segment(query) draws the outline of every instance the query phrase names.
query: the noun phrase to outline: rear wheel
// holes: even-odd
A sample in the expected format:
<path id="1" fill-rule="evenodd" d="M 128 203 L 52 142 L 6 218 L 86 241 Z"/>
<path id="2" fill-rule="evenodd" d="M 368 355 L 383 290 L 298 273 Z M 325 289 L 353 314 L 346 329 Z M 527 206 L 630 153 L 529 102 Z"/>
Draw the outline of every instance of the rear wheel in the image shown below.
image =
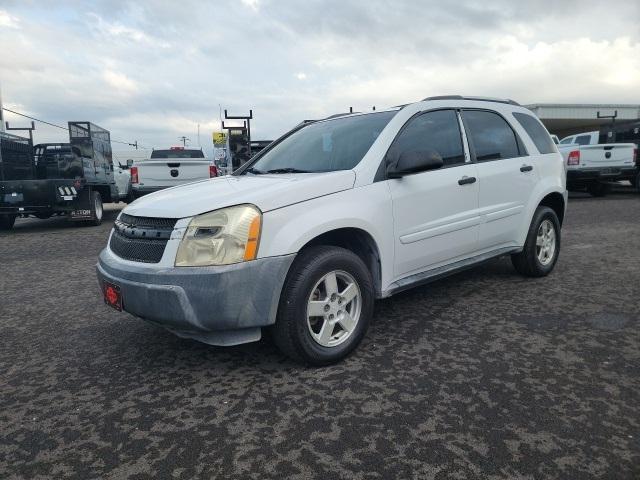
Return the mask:
<path id="1" fill-rule="evenodd" d="M 606 184 L 598 182 L 595 182 L 588 185 L 587 188 L 588 193 L 595 197 L 602 197 L 606 195 L 610 190 L 610 186 Z"/>
<path id="2" fill-rule="evenodd" d="M 43 211 L 42 212 L 38 212 L 34 214 L 36 218 L 41 219 L 46 219 L 50 218 L 53 214 L 53 212 Z"/>
<path id="3" fill-rule="evenodd" d="M 553 269 L 557 261 L 560 249 L 561 240 L 560 225 L 558 218 L 555 212 L 550 207 L 539 206 L 536 210 L 531 223 L 522 252 L 511 256 L 512 262 L 516 270 L 523 275 L 533 277 L 540 277 L 548 275 Z"/>
<path id="4" fill-rule="evenodd" d="M 15 222 L 16 216 L 14 215 L 2 214 L 4 215 L 0 215 L 0 230 L 11 230 L 13 227 Z"/>
<path id="5" fill-rule="evenodd" d="M 282 352 L 295 360 L 318 366 L 334 363 L 349 355 L 360 343 L 366 332 L 373 312 L 374 292 L 371 274 L 360 258 L 352 252 L 343 248 L 327 246 L 316 246 L 302 251 L 292 266 L 282 291 L 276 324 L 273 328 L 273 338 Z"/>
<path id="6" fill-rule="evenodd" d="M 92 219 L 89 223 L 92 225 L 97 226 L 101 224 L 102 222 L 104 210 L 102 200 L 100 193 L 96 191 L 91 191 L 91 209 Z"/>

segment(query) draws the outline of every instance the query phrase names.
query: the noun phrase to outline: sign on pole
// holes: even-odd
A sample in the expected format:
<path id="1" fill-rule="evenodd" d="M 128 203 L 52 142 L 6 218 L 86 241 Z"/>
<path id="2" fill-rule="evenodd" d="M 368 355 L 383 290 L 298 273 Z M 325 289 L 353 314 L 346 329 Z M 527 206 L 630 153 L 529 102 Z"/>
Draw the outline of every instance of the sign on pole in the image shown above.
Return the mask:
<path id="1" fill-rule="evenodd" d="M 214 146 L 220 148 L 225 146 L 226 142 L 226 132 L 213 132 L 212 137 Z"/>

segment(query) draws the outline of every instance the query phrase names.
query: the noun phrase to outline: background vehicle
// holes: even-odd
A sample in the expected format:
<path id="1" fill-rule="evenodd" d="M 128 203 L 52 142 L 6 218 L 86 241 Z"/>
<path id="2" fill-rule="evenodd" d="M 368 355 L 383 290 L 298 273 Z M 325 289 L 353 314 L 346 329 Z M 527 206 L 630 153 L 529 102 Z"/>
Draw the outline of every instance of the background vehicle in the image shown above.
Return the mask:
<path id="1" fill-rule="evenodd" d="M 103 202 L 119 202 L 119 195 L 115 181 L 109 131 L 89 122 L 68 122 L 70 143 L 39 144 L 32 148 L 29 140 L 4 134 L 0 135 L 0 228 L 11 228 L 18 216 L 33 216 L 43 219 L 55 215 L 67 215 L 71 220 L 89 221 L 96 225 L 102 222 Z"/>
<path id="2" fill-rule="evenodd" d="M 131 178 L 130 168 L 133 164 L 133 160 L 129 159 L 124 165 L 119 162 L 117 166 L 115 166 L 114 171 L 115 180 L 119 195 L 120 200 L 130 204 L 134 199 Z"/>
<path id="3" fill-rule="evenodd" d="M 608 182 L 624 180 L 634 181 L 638 172 L 636 163 L 637 155 L 637 146 L 632 143 L 615 143 L 599 144 L 600 134 L 599 130 L 569 136 L 562 139 L 558 147 L 567 164 L 567 189 L 572 190 L 580 190 L 585 189 L 594 196 L 601 196 L 606 194 L 609 188 Z"/>
<path id="4" fill-rule="evenodd" d="M 141 199 L 124 209 L 115 223 L 107 247 L 100 254 L 97 272 L 106 304 L 168 328 L 177 335 L 216 345 L 230 345 L 259 340 L 262 327 L 272 327 L 277 346 L 292 358 L 320 366 L 340 360 L 354 350 L 366 333 L 376 298 L 383 298 L 499 256 L 510 255 L 518 273 L 539 278 L 550 273 L 557 261 L 566 202 L 564 161 L 543 125 L 530 111 L 510 101 L 474 99 L 451 96 L 428 98 L 420 102 L 383 111 L 341 116 L 303 124 L 281 137 L 230 176 L 190 184 Z"/>
<path id="5" fill-rule="evenodd" d="M 132 183 L 133 195 L 137 197 L 166 188 L 186 183 L 218 176 L 218 170 L 212 160 L 206 159 L 202 150 L 183 147 L 172 147 L 168 149 L 153 150 L 150 159 L 134 162 L 130 170 Z"/>
<path id="6" fill-rule="evenodd" d="M 636 120 L 630 121 L 617 122 L 600 129 L 600 141 L 613 142 L 635 143 L 636 148 L 640 147 L 640 120 Z M 640 192 L 640 154 L 636 151 L 636 162 L 637 172 L 636 176 L 628 179 L 633 186 Z"/>

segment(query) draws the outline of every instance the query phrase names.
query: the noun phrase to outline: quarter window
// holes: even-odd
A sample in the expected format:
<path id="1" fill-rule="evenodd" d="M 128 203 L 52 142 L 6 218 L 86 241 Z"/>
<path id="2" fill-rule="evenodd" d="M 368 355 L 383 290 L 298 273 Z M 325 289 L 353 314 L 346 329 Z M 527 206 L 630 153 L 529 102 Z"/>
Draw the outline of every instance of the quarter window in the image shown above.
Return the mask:
<path id="1" fill-rule="evenodd" d="M 552 153 L 556 151 L 555 145 L 549 134 L 542 125 L 539 120 L 532 116 L 524 113 L 514 112 L 513 115 L 522 126 L 533 142 L 538 150 L 540 154 L 545 154 Z"/>
<path id="2" fill-rule="evenodd" d="M 463 111 L 463 117 L 465 121 L 465 125 L 468 130 L 467 135 L 474 150 L 477 161 L 484 161 L 513 158 L 520 156 L 520 152 L 519 143 L 515 133 L 507 122 L 499 115 L 493 112 L 473 110 Z"/>
<path id="3" fill-rule="evenodd" d="M 445 167 L 462 164 L 465 162 L 461 133 L 457 115 L 454 110 L 440 110 L 425 113 L 410 120 L 398 136 L 389 151 L 388 158 L 391 162 L 397 161 L 401 153 L 408 151 L 437 152 L 442 158 Z"/>

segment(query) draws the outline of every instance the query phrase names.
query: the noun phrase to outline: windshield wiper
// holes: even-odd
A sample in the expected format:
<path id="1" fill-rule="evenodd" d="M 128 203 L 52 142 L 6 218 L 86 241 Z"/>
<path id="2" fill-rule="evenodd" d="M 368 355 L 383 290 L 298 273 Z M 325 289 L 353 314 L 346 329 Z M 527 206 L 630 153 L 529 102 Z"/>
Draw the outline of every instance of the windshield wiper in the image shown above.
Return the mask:
<path id="1" fill-rule="evenodd" d="M 313 173 L 309 171 L 297 169 L 297 168 L 288 167 L 286 168 L 282 168 L 267 170 L 267 171 L 262 173 L 272 174 L 289 173 Z"/>
<path id="2" fill-rule="evenodd" d="M 265 172 L 251 167 L 243 172 L 243 174 L 246 173 L 250 173 L 256 175 L 264 174 L 268 172 Z"/>

